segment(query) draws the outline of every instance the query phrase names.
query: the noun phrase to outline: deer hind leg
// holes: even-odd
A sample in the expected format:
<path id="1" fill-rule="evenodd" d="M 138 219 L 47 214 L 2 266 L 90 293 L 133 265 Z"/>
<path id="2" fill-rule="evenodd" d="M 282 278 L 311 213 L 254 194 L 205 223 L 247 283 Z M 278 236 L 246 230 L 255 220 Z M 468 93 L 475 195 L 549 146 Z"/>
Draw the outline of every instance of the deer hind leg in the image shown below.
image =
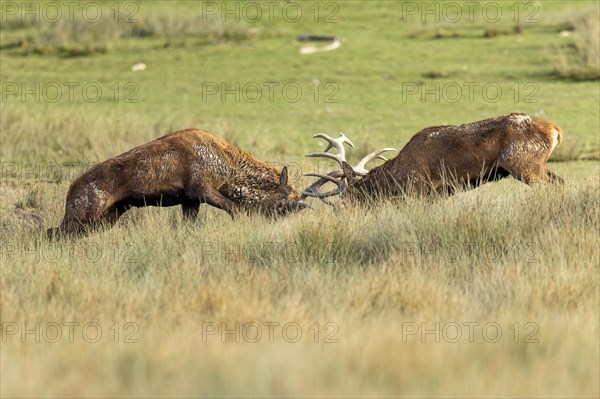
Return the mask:
<path id="1" fill-rule="evenodd" d="M 128 209 L 119 205 L 108 195 L 101 193 L 96 193 L 92 194 L 87 192 L 79 195 L 68 195 L 67 202 L 65 208 L 65 214 L 61 224 L 57 229 L 48 229 L 48 234 L 49 238 L 56 238 L 59 236 L 78 236 L 96 228 L 104 222 L 110 225 L 114 224 L 119 217 Z"/>
<path id="2" fill-rule="evenodd" d="M 55 228 L 48 228 L 47 233 L 48 239 L 52 241 L 58 239 L 65 237 L 73 237 L 83 235 L 89 227 L 92 224 L 86 220 L 85 216 L 78 215 L 67 205 L 65 215 L 59 227 Z"/>
<path id="3" fill-rule="evenodd" d="M 197 218 L 199 211 L 200 204 L 201 204 L 199 200 L 185 200 L 182 204 L 183 218 L 187 220 L 194 220 Z"/>
<path id="4" fill-rule="evenodd" d="M 59 227 L 55 231 L 55 236 L 75 236 L 82 235 L 85 231 L 87 227 L 91 225 L 91 221 L 89 219 L 85 208 L 83 204 L 79 202 L 75 202 L 67 200 L 67 203 L 65 207 L 65 214 Z"/>
<path id="5" fill-rule="evenodd" d="M 114 225 L 118 220 L 126 211 L 130 209 L 131 206 L 125 201 L 121 201 L 111 204 L 101 215 L 98 222 L 104 223 L 110 226 Z"/>

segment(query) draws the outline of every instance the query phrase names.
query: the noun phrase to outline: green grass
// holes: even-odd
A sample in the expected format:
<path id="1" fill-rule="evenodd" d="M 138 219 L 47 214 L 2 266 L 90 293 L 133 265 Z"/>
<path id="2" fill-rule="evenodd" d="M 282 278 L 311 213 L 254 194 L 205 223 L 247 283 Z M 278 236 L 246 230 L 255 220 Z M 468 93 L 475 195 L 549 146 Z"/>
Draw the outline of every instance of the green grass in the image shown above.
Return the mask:
<path id="1" fill-rule="evenodd" d="M 309 2 L 302 6 L 306 18 L 291 24 L 278 14 L 272 22 L 210 25 L 208 37 L 192 23 L 202 16 L 199 2 L 139 2 L 139 24 L 122 27 L 101 52 L 29 51 L 37 26 L 17 18 L 0 25 L 2 99 L 0 160 L 1 323 L 0 393 L 4 397 L 57 396 L 255 396 L 472 396 L 598 397 L 600 393 L 597 243 L 600 237 L 598 81 L 558 77 L 553 53 L 577 39 L 559 36 L 563 29 L 572 29 L 573 17 L 596 7 L 596 2 L 538 2 L 537 23 L 521 23 L 522 33 L 513 33 L 512 2 L 501 3 L 506 18 L 494 25 L 479 17 L 472 23 L 421 24 L 417 15 L 403 22 L 401 3 L 351 1 L 320 9 L 321 22 L 315 24 Z M 410 197 L 404 202 L 335 211 L 314 201 L 314 209 L 277 221 L 242 216 L 233 222 L 224 212 L 203 205 L 198 222 L 182 222 L 180 209 L 141 209 L 128 212 L 115 227 L 78 240 L 50 244 L 44 239 L 45 228 L 59 224 L 69 183 L 89 166 L 174 130 L 190 127 L 206 128 L 267 161 L 290 165 L 293 184 L 302 188 L 311 182 L 299 174 L 317 167 L 302 155 L 319 148 L 312 134 L 345 132 L 357 146 L 348 154 L 351 161 L 378 147 L 402 147 L 415 132 L 429 125 L 465 123 L 520 110 L 549 120 L 564 128 L 564 142 L 552 156 L 548 167 L 567 180 L 565 187 L 529 187 L 511 178 L 451 197 L 427 201 Z M 456 102 L 421 95 L 423 89 L 469 84 L 500 86 L 502 98 L 488 102 L 476 88 L 472 102 L 465 91 Z M 261 339 L 256 343 L 203 335 L 208 322 L 233 328 L 236 322 L 263 325 Z M 336 51 L 302 56 L 294 36 L 306 32 L 342 37 L 342 47 Z M 203 101 L 203 86 L 237 83 L 265 88 L 260 102 L 210 95 Z M 10 328 L 37 323 L 60 323 L 63 335 L 56 344 L 35 335 L 9 334 Z M 460 342 L 406 334 L 408 327 L 463 327 Z M 21 84 L 31 89 L 36 82 L 50 94 L 57 84 L 64 92 L 55 103 L 42 93 L 21 98 Z M 80 327 L 93 321 L 103 329 L 100 341 L 92 344 L 82 337 Z M 287 342 L 279 327 L 295 321 L 304 333 L 297 343 Z M 304 91 L 298 102 L 286 101 L 279 87 L 296 84 Z M 503 334 L 496 343 L 481 335 L 483 325 L 497 322 Z M 101 88 L 103 96 L 96 102 L 86 101 L 80 89 L 88 83 Z M 79 322 L 71 343 L 64 322 Z M 265 322 L 280 323 L 271 342 Z M 469 343 L 467 323 L 480 323 Z M 279 84 L 270 103 L 266 84 Z M 66 84 L 79 83 L 71 102 Z M 146 71 L 131 72 L 132 64 L 145 62 Z M 333 10 L 337 23 L 326 23 L 321 19 Z M 492 28 L 499 34 L 490 39 L 483 35 Z M 521 17 L 531 10 L 519 2 Z M 316 101 L 314 80 L 320 82 Z"/>

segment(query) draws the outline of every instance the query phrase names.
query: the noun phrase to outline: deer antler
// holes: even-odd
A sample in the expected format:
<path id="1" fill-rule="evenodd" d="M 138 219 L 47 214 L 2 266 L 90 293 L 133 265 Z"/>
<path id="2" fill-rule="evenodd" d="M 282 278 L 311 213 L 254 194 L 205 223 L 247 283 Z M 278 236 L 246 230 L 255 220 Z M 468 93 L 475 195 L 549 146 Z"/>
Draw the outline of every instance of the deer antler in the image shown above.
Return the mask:
<path id="1" fill-rule="evenodd" d="M 347 188 L 347 183 L 344 177 L 341 169 L 331 172 L 328 175 L 316 173 L 303 173 L 304 176 L 318 177 L 319 179 L 304 190 L 300 197 L 300 201 L 307 197 L 315 197 L 320 199 L 328 205 L 334 205 L 329 201 L 324 198 L 340 194 Z M 306 154 L 307 157 L 322 157 L 331 159 L 337 162 L 342 169 L 346 159 L 344 143 L 354 147 L 354 143 L 341 132 L 339 138 L 335 139 L 323 133 L 317 133 L 312 138 L 321 138 L 327 141 L 328 145 L 323 152 L 319 152 Z M 318 189 L 327 182 L 331 182 L 337 185 L 337 189 L 323 193 L 319 192 Z M 337 155 L 327 152 L 333 148 L 337 149 Z"/>
<path id="2" fill-rule="evenodd" d="M 339 138 L 335 139 L 323 133 L 318 133 L 313 136 L 313 138 L 321 138 L 325 139 L 328 143 L 328 145 L 323 152 L 313 153 L 306 154 L 307 157 L 323 157 L 335 160 L 342 168 L 343 161 L 346 161 L 345 156 L 345 148 L 343 144 L 345 143 L 354 148 L 354 144 L 341 132 Z M 328 151 L 333 148 L 337 149 L 337 154 L 328 153 Z"/>
<path id="3" fill-rule="evenodd" d="M 321 138 L 327 141 L 328 145 L 323 152 L 305 154 L 309 157 L 322 157 L 334 160 L 340 165 L 341 169 L 332 171 L 327 174 L 311 173 L 305 173 L 302 175 L 320 178 L 304 190 L 299 198 L 302 200 L 307 197 L 314 197 L 318 198 L 325 203 L 332 206 L 335 205 L 325 198 L 341 194 L 348 188 L 348 179 L 353 176 L 346 176 L 344 172 L 344 165 L 346 158 L 344 143 L 354 147 L 352 141 L 341 132 L 339 138 L 335 139 L 323 133 L 313 135 L 314 138 Z M 385 148 L 373 152 L 365 156 L 352 168 L 355 176 L 364 176 L 369 172 L 365 167 L 367 163 L 375 159 L 388 160 L 381 154 L 388 151 L 397 151 L 392 148 Z M 329 181 L 337 185 L 337 189 L 321 193 L 318 189 Z M 333 148 L 337 149 L 337 155 L 327 152 Z"/>
<path id="4" fill-rule="evenodd" d="M 381 154 L 389 151 L 398 151 L 394 148 L 382 148 L 384 149 L 377 150 L 367 155 L 360 160 L 353 168 L 356 175 L 361 176 L 365 176 L 370 171 L 365 168 L 367 163 L 375 159 L 380 159 L 386 161 L 388 160 Z"/>

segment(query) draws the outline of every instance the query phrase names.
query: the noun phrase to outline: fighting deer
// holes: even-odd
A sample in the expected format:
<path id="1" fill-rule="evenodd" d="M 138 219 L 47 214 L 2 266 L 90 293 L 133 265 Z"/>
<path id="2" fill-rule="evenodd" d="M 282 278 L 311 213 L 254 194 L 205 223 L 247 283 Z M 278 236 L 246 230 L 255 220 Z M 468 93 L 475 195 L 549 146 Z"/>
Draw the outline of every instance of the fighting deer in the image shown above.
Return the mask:
<path id="1" fill-rule="evenodd" d="M 378 150 L 370 154 L 352 168 L 346 161 L 344 143 L 353 146 L 343 134 L 338 140 L 322 134 L 314 136 L 325 139 L 329 144 L 324 152 L 307 154 L 311 157 L 325 157 L 336 161 L 341 168 L 327 174 L 310 173 L 305 175 L 318 177 L 317 181 L 305 189 L 299 198 L 316 197 L 331 205 L 328 197 L 339 195 L 350 201 L 397 197 L 413 192 L 426 196 L 444 193 L 452 194 L 458 190 L 474 188 L 489 181 L 496 181 L 509 175 L 529 185 L 538 182 L 564 183 L 563 179 L 546 168 L 546 162 L 551 153 L 562 140 L 562 129 L 550 122 L 521 113 L 512 114 L 459 125 L 449 125 L 428 127 L 416 133 L 396 157 L 369 171 L 365 169 L 366 163 L 375 158 L 385 159 L 380 154 L 391 149 Z M 329 182 L 336 184 L 338 189 L 325 192 L 319 191 L 320 187 Z M 327 152 L 336 147 L 338 154 Z"/>
<path id="2" fill-rule="evenodd" d="M 132 207 L 181 205 L 184 218 L 195 218 L 202 202 L 226 211 L 233 217 L 236 212 L 259 213 L 270 216 L 282 215 L 302 209 L 307 206 L 299 198 L 299 192 L 288 183 L 287 166 L 279 173 L 274 167 L 255 158 L 249 153 L 208 132 L 196 129 L 186 129 L 166 135 L 94 166 L 71 184 L 67 194 L 64 218 L 59 228 L 47 230 L 50 238 L 62 233 L 79 233 L 99 223 L 114 224 L 121 215 Z"/>

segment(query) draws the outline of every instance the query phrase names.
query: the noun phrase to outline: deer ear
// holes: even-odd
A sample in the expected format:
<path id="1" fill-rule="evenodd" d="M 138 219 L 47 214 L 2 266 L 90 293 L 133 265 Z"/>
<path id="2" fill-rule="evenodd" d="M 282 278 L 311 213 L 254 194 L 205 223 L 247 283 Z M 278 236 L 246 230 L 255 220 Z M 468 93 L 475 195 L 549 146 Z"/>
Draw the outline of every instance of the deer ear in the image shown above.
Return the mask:
<path id="1" fill-rule="evenodd" d="M 287 166 L 284 166 L 281 172 L 280 177 L 280 186 L 287 186 L 288 184 L 288 173 Z"/>

